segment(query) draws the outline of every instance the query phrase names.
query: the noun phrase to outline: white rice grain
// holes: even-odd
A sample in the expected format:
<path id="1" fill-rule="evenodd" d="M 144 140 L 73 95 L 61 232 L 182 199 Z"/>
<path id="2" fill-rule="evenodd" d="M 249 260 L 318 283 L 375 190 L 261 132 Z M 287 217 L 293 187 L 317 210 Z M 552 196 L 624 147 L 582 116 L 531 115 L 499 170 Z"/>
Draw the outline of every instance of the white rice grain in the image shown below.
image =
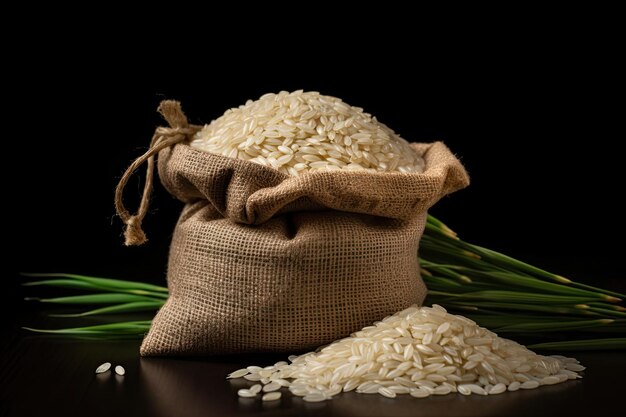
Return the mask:
<path id="1" fill-rule="evenodd" d="M 498 383 L 490 388 L 488 391 L 489 395 L 494 395 L 502 393 L 506 391 L 507 389 L 506 385 L 503 383 Z"/>
<path id="2" fill-rule="evenodd" d="M 95 371 L 97 374 L 106 372 L 111 368 L 111 364 L 110 362 L 106 362 L 97 367 L 97 368 Z"/>
<path id="3" fill-rule="evenodd" d="M 250 371 L 246 368 L 242 369 L 240 369 L 235 371 L 231 373 L 227 376 L 227 379 L 239 378 L 244 376 L 250 373 Z"/>
<path id="4" fill-rule="evenodd" d="M 281 387 L 281 385 L 276 382 L 271 382 L 264 386 L 263 387 L 263 392 L 270 392 L 279 390 Z"/>
<path id="5" fill-rule="evenodd" d="M 396 397 L 396 393 L 388 388 L 384 387 L 380 387 L 378 390 L 378 393 L 388 398 L 394 398 Z"/>
<path id="6" fill-rule="evenodd" d="M 280 399 L 282 395 L 280 392 L 269 392 L 271 393 L 267 393 L 262 396 L 262 401 L 275 401 Z"/>
<path id="7" fill-rule="evenodd" d="M 515 391 L 519 390 L 521 385 L 520 382 L 516 381 L 513 381 L 508 387 L 508 391 Z"/>
<path id="8" fill-rule="evenodd" d="M 307 402 L 321 402 L 326 400 L 327 399 L 323 394 L 315 393 L 316 394 L 311 394 L 303 396 L 303 400 Z"/>
<path id="9" fill-rule="evenodd" d="M 240 397 L 247 398 L 251 398 L 256 396 L 256 393 L 252 392 L 250 391 L 252 390 L 245 389 L 242 389 L 238 390 L 238 396 Z"/>

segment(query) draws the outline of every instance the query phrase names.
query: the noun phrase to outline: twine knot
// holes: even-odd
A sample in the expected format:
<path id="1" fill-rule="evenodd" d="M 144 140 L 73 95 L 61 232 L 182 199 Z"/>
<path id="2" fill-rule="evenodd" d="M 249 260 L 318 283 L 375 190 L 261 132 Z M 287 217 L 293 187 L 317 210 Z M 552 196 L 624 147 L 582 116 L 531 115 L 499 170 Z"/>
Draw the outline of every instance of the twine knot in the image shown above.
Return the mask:
<path id="1" fill-rule="evenodd" d="M 136 245 L 140 245 L 146 242 L 147 238 L 141 226 L 142 220 L 136 216 L 131 216 L 126 222 L 126 228 L 124 232 L 125 241 L 125 245 L 130 246 Z"/>
<path id="2" fill-rule="evenodd" d="M 194 125 L 189 125 L 187 119 L 182 110 L 179 102 L 171 100 L 166 100 L 161 102 L 157 110 L 163 116 L 170 126 L 166 127 L 157 127 L 151 141 L 149 149 L 129 166 L 118 183 L 115 194 L 115 205 L 117 213 L 126 225 L 124 233 L 126 246 L 140 245 L 146 242 L 147 238 L 142 228 L 142 222 L 148 210 L 153 181 L 154 169 L 154 156 L 163 149 L 173 146 L 189 138 L 202 127 Z M 130 215 L 123 202 L 123 191 L 130 177 L 144 162 L 147 162 L 146 177 L 144 188 L 140 204 L 136 214 Z"/>
<path id="3" fill-rule="evenodd" d="M 190 136 L 196 133 L 198 129 L 194 127 L 167 127 L 161 126 L 156 128 L 155 133 L 156 134 L 163 137 L 170 137 L 178 135 Z"/>

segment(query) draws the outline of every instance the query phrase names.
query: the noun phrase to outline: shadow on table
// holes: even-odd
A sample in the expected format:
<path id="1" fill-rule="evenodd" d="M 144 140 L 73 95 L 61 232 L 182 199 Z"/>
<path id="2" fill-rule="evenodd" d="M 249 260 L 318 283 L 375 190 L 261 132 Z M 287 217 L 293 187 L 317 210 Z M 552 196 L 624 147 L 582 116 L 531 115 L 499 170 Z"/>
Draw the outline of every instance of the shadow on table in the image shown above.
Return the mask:
<path id="1" fill-rule="evenodd" d="M 241 413 L 274 410 L 281 411 L 278 415 L 291 415 L 288 411 L 291 406 L 291 398 L 284 398 L 279 401 L 261 403 L 260 399 L 239 398 L 236 390 L 253 385 L 245 379 L 225 380 L 227 374 L 242 366 L 240 362 L 250 360 L 254 363 L 274 363 L 280 358 L 267 355 L 260 358 L 255 356 L 247 357 L 222 357 L 214 359 L 183 359 L 141 358 L 139 366 L 140 376 L 145 394 L 152 409 L 151 415 L 160 416 L 232 416 Z"/>
<path id="2" fill-rule="evenodd" d="M 463 416 L 505 416 L 540 414 L 546 411 L 546 407 L 558 407 L 559 402 L 571 399 L 578 389 L 578 382 L 572 382 L 530 390 L 485 397 L 474 395 L 467 397 L 457 394 L 418 399 L 405 395 L 390 399 L 377 395 L 358 394 L 353 392 L 338 395 L 329 401 L 321 403 L 307 403 L 283 389 L 281 401 L 263 402 L 259 398 L 238 398 L 237 389 L 248 387 L 255 384 L 244 379 L 226 380 L 224 376 L 246 363 L 263 365 L 272 364 L 275 358 L 249 362 L 241 357 L 223 358 L 198 360 L 145 358 L 140 360 L 140 374 L 152 414 L 156 416 L 204 416 L 208 415 L 227 416 L 256 414 L 260 413 L 266 416 L 304 416 L 313 415 L 336 416 Z"/>

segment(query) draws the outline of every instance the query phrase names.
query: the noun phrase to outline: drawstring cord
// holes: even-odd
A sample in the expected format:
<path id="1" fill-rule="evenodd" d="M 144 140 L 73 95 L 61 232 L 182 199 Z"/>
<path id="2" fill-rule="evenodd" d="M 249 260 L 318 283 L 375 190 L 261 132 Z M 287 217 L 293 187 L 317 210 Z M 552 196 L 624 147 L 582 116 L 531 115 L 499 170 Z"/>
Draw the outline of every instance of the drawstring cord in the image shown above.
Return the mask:
<path id="1" fill-rule="evenodd" d="M 124 233 L 126 246 L 140 245 L 146 242 L 147 238 L 142 228 L 142 222 L 149 209 L 149 202 L 153 184 L 155 155 L 162 150 L 184 141 L 200 130 L 201 126 L 189 125 L 187 119 L 182 110 L 179 101 L 165 100 L 160 103 L 158 110 L 171 127 L 158 127 L 151 140 L 150 147 L 145 153 L 132 162 L 121 178 L 116 188 L 115 195 L 115 207 L 118 215 L 126 225 Z M 131 214 L 126 208 L 123 202 L 123 194 L 125 186 L 132 175 L 145 162 L 147 162 L 146 177 L 139 207 L 136 214 Z"/>

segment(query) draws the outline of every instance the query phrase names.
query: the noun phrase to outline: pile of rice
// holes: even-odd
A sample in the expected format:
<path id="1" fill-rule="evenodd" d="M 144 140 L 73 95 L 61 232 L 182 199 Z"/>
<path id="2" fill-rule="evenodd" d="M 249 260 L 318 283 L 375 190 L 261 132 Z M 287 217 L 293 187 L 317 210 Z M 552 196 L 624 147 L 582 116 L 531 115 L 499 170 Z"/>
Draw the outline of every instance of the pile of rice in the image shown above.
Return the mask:
<path id="1" fill-rule="evenodd" d="M 348 338 L 334 342 L 319 351 L 289 358 L 291 363 L 281 362 L 265 367 L 252 366 L 232 372 L 227 378 L 244 378 L 252 383 L 251 387 L 239 390 L 241 397 L 254 397 L 260 392 L 277 392 L 263 395 L 266 401 L 280 398 L 279 390 L 286 386 L 292 394 L 311 402 L 325 401 L 342 392 L 353 391 L 365 394 L 378 394 L 391 398 L 401 394 L 407 394 L 418 398 L 452 393 L 490 395 L 521 389 L 533 389 L 543 385 L 556 384 L 581 377 L 576 373 L 585 369 L 576 359 L 559 356 L 541 356 L 513 341 L 502 338 L 465 317 L 450 314 L 441 306 L 411 307 L 359 331 Z"/>
<path id="2" fill-rule="evenodd" d="M 349 106 L 338 98 L 299 90 L 291 93 L 267 94 L 256 101 L 249 100 L 246 104 L 226 111 L 224 115 L 205 126 L 194 135 L 190 144 L 195 149 L 250 161 L 274 168 L 284 173 L 296 176 L 302 172 L 322 170 L 364 170 L 384 172 L 423 172 L 425 162 L 410 146 L 407 142 L 361 108 Z"/>

